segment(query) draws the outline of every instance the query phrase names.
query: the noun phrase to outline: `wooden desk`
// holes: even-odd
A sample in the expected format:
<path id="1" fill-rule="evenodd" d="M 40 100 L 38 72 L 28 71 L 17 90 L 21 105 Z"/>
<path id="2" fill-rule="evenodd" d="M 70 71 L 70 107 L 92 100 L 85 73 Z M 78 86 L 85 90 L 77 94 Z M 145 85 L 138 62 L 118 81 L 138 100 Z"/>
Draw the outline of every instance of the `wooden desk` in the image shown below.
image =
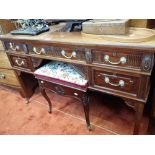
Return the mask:
<path id="1" fill-rule="evenodd" d="M 14 36 L 9 34 L 5 35 L 1 35 L 0 38 L 3 42 L 8 56 L 11 63 L 12 67 L 16 70 L 33 74 L 35 68 L 32 59 L 33 58 L 62 61 L 79 65 L 86 75 L 86 76 L 89 81 L 89 89 L 113 95 L 118 96 L 124 99 L 126 104 L 131 107 L 135 110 L 135 119 L 134 134 L 138 134 L 140 125 L 141 118 L 143 113 L 144 106 L 147 100 L 149 92 L 150 86 L 150 77 L 151 73 L 154 63 L 155 40 L 147 42 L 141 43 L 124 43 L 112 42 L 101 39 L 89 38 L 85 36 L 78 32 L 68 33 L 54 33 L 48 32 L 37 36 Z"/>

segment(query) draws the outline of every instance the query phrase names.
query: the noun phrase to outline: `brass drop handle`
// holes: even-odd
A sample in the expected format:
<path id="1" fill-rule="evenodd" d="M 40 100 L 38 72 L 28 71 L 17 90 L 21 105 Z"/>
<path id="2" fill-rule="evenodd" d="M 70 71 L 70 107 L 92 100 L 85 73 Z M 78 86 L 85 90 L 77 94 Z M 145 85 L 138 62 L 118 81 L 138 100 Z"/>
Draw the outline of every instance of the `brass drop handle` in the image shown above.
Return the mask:
<path id="1" fill-rule="evenodd" d="M 42 54 L 46 53 L 45 52 L 45 49 L 43 48 L 41 48 L 40 52 L 39 50 L 38 52 L 36 47 L 33 47 L 33 52 L 39 55 Z"/>
<path id="2" fill-rule="evenodd" d="M 0 79 L 5 79 L 5 74 L 1 73 L 0 74 Z"/>
<path id="3" fill-rule="evenodd" d="M 120 80 L 118 84 L 111 83 L 109 77 L 105 76 L 104 80 L 105 82 L 106 83 L 116 87 L 121 86 L 121 87 L 125 86 L 125 82 L 122 80 Z"/>
<path id="4" fill-rule="evenodd" d="M 73 51 L 71 55 L 69 56 L 67 56 L 65 50 L 62 50 L 61 52 L 62 56 L 63 56 L 68 59 L 71 59 L 73 56 L 75 59 L 76 55 L 76 51 Z"/>
<path id="5" fill-rule="evenodd" d="M 121 64 L 125 64 L 127 60 L 126 61 L 126 57 L 121 57 L 119 61 L 118 62 L 114 62 L 110 61 L 110 56 L 109 55 L 105 55 L 104 57 L 104 61 L 109 62 L 109 63 L 114 65 Z"/>
<path id="6" fill-rule="evenodd" d="M 17 44 L 15 47 L 13 43 L 9 43 L 10 49 L 14 51 L 19 50 L 19 46 Z"/>
<path id="7" fill-rule="evenodd" d="M 18 59 L 15 60 L 15 61 L 18 66 L 20 66 L 24 65 L 24 61 L 23 60 L 21 61 Z"/>

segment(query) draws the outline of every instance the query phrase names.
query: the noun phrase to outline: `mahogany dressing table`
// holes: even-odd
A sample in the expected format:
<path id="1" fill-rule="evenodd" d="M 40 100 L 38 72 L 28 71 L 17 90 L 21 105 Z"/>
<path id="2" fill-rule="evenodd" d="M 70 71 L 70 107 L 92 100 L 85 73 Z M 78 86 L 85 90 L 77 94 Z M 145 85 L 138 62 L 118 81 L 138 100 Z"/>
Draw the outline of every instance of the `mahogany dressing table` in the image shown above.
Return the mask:
<path id="1" fill-rule="evenodd" d="M 88 89 L 105 93 L 123 98 L 126 104 L 131 107 L 135 110 L 135 122 L 133 134 L 138 134 L 144 107 L 148 97 L 150 86 L 150 78 L 154 63 L 155 43 L 155 39 L 147 42 L 139 43 L 123 43 L 108 41 L 101 39 L 97 39 L 84 36 L 79 32 L 66 32 L 62 33 L 58 32 L 53 33 L 49 32 L 36 36 L 12 35 L 11 34 L 1 35 L 0 39 L 3 43 L 13 69 L 17 72 L 25 72 L 33 75 L 36 69 L 34 63 L 35 57 L 36 59 L 51 60 L 55 60 L 70 63 L 78 66 L 82 70 L 86 77 L 89 82 L 89 86 Z"/>

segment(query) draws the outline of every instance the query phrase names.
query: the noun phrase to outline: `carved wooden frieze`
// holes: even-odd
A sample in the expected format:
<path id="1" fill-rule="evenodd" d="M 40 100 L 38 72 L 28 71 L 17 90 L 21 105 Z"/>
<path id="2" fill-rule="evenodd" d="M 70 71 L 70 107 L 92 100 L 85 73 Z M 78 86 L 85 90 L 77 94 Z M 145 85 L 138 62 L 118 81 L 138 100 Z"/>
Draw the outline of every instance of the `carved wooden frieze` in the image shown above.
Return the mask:
<path id="1" fill-rule="evenodd" d="M 92 56 L 91 49 L 85 49 L 85 54 L 86 62 L 88 63 L 92 63 Z"/>
<path id="2" fill-rule="evenodd" d="M 143 56 L 141 64 L 141 70 L 144 71 L 148 72 L 152 70 L 154 63 L 154 55 L 152 54 L 147 54 Z"/>

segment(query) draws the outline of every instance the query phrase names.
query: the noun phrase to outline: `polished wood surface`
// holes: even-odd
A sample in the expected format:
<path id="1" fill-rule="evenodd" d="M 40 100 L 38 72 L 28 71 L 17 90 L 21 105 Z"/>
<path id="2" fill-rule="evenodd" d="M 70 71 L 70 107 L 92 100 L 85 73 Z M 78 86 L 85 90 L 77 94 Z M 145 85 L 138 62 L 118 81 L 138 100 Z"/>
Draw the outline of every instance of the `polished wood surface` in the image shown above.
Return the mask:
<path id="1" fill-rule="evenodd" d="M 15 72 L 14 74 L 14 70 L 4 69 L 0 69 L 0 83 L 2 84 L 9 85 L 18 86 L 19 88 L 20 84 L 18 78 L 17 79 Z M 4 77 L 5 78 L 2 77 L 3 75 Z"/>
<path id="2" fill-rule="evenodd" d="M 139 43 L 121 43 L 83 36 L 80 32 L 68 33 L 55 33 L 47 32 L 37 36 L 17 36 L 8 34 L 0 36 L 4 44 L 12 66 L 16 71 L 26 72 L 33 75 L 35 68 L 32 62 L 32 58 L 37 58 L 45 60 L 56 60 L 65 62 L 70 63 L 76 65 L 81 65 L 81 69 L 85 68 L 85 75 L 89 83 L 89 89 L 91 90 L 109 94 L 120 97 L 124 99 L 126 104 L 131 107 L 135 110 L 135 121 L 134 134 L 138 134 L 139 129 L 140 125 L 140 121 L 143 113 L 144 106 L 147 101 L 148 96 L 150 87 L 150 78 L 154 63 L 155 43 L 155 39 L 147 42 Z M 22 59 L 26 65 L 21 65 Z M 20 66 L 16 64 L 18 58 Z"/>
<path id="3" fill-rule="evenodd" d="M 4 48 L 2 42 L 0 40 L 0 51 L 3 50 L 4 50 Z"/>
<path id="4" fill-rule="evenodd" d="M 69 44 L 70 45 L 78 45 L 86 47 L 104 47 L 102 46 L 111 47 L 118 47 L 134 49 L 144 49 L 151 50 L 153 53 L 155 49 L 155 39 L 153 39 L 149 41 L 138 43 L 121 43 L 113 41 L 108 41 L 104 39 L 97 38 L 93 38 L 82 35 L 82 33 L 78 32 L 46 32 L 46 33 L 35 36 L 18 35 L 5 34 L 7 35 L 0 35 L 0 38 L 3 40 L 7 39 L 14 40 L 20 40 L 23 42 L 27 42 L 36 41 L 48 44 L 49 43 L 63 45 Z"/>

